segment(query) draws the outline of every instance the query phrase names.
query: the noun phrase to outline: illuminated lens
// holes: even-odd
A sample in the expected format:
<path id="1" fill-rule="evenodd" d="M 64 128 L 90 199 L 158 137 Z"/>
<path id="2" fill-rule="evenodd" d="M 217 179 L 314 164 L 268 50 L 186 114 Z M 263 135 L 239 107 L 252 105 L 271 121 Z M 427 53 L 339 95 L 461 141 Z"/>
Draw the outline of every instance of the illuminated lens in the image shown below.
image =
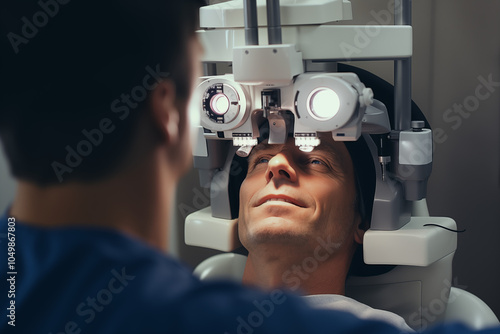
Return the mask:
<path id="1" fill-rule="evenodd" d="M 322 87 L 314 90 L 310 93 L 308 101 L 308 108 L 311 114 L 316 118 L 320 120 L 327 120 L 333 118 L 338 112 L 340 108 L 340 100 L 338 94 L 331 89 Z"/>
<path id="2" fill-rule="evenodd" d="M 211 108 L 213 112 L 219 115 L 223 115 L 229 110 L 230 102 L 228 98 L 225 94 L 219 93 L 214 96 L 211 100 Z"/>
<path id="3" fill-rule="evenodd" d="M 300 151 L 308 153 L 312 152 L 314 148 L 314 146 L 300 146 L 299 149 Z"/>

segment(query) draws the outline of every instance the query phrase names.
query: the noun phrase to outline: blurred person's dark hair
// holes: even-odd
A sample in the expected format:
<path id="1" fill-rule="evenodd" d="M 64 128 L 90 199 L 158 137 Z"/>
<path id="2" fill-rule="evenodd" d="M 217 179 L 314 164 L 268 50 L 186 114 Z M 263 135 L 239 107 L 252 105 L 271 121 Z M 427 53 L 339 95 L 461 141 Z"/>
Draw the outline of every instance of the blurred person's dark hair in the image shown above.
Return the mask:
<path id="1" fill-rule="evenodd" d="M 177 99 L 188 100 L 191 75 L 187 50 L 188 40 L 193 37 L 198 26 L 198 9 L 204 2 L 200 0 L 119 0 L 101 1 L 23 0 L 19 1 L 5 1 L 0 4 L 0 26 L 2 38 L 0 44 L 0 136 L 14 177 L 44 186 L 61 182 L 52 165 L 56 161 L 64 163 L 70 146 L 75 151 L 79 142 L 87 139 L 81 131 L 99 129 L 102 119 L 109 119 L 112 123 L 105 123 L 112 129 L 72 171 L 64 175 L 64 181 L 70 180 L 90 182 L 105 177 L 117 169 L 127 152 L 140 115 L 144 112 L 150 91 L 158 80 L 171 80 L 175 86 Z M 130 95 L 135 86 L 138 99 L 133 101 Z"/>

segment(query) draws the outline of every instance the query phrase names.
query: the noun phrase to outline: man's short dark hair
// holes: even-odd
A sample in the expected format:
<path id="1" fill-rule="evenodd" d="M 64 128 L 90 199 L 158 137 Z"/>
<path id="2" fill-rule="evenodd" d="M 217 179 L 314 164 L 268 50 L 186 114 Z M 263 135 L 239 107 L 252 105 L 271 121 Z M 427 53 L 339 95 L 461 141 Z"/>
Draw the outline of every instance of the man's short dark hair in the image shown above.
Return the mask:
<path id="1" fill-rule="evenodd" d="M 362 226 L 366 231 L 370 226 L 375 193 L 376 183 L 376 176 L 375 167 L 372 154 L 364 137 L 360 137 L 357 141 L 351 142 L 345 142 L 346 147 L 350 155 L 353 165 L 355 178 L 356 192 L 356 211 L 360 214 L 362 221 Z"/>
<path id="2" fill-rule="evenodd" d="M 186 52 L 187 40 L 193 36 L 198 24 L 198 10 L 202 0 L 116 0 L 94 1 L 46 0 L 3 1 L 0 7 L 0 27 L 1 31 L 0 52 L 2 59 L 0 66 L 0 135 L 14 176 L 43 186 L 69 180 L 91 181 L 104 177 L 116 169 L 126 154 L 140 114 L 150 92 L 159 81 L 167 78 L 175 83 L 177 98 L 188 99 L 191 74 Z"/>

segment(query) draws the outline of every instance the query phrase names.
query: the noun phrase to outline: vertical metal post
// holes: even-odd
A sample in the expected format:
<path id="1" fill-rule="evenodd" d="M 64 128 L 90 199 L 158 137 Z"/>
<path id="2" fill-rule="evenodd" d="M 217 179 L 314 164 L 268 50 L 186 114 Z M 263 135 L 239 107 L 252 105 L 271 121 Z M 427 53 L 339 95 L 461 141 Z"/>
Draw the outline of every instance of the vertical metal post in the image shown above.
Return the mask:
<path id="1" fill-rule="evenodd" d="M 394 60 L 394 73 L 395 95 L 394 106 L 395 110 L 394 119 L 394 130 L 398 131 L 411 129 L 411 107 L 412 93 L 411 82 L 412 78 L 411 57 L 403 59 Z M 395 0 L 395 15 L 394 19 L 395 25 L 412 25 L 412 0 Z"/>
<path id="2" fill-rule="evenodd" d="M 267 17 L 268 33 L 268 40 L 269 44 L 282 44 L 282 35 L 280 17 L 280 0 L 266 0 Z"/>
<path id="3" fill-rule="evenodd" d="M 259 45 L 258 34 L 258 30 L 257 9 L 256 0 L 244 0 L 244 17 L 245 33 L 245 37 L 246 45 Z"/>
<path id="4" fill-rule="evenodd" d="M 217 67 L 215 63 L 203 63 L 203 75 L 206 76 L 210 76 L 217 75 Z"/>

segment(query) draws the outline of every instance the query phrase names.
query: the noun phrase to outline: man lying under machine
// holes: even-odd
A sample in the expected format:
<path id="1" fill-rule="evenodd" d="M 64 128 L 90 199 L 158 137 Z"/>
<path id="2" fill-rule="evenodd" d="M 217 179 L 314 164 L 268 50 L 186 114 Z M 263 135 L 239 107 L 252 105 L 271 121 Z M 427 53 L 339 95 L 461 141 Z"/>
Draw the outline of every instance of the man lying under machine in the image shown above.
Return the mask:
<path id="1" fill-rule="evenodd" d="M 375 172 L 371 156 L 363 138 L 355 142 L 335 142 L 330 134 L 322 133 L 321 144 L 311 152 L 303 152 L 296 146 L 292 137 L 283 145 L 269 145 L 264 141 L 254 148 L 248 159 L 248 172 L 240 191 L 239 238 L 249 252 L 243 278 L 244 283 L 266 289 L 285 288 L 299 291 L 307 296 L 306 300 L 313 306 L 347 310 L 362 318 L 374 318 L 387 321 L 405 330 L 409 329 L 402 317 L 390 312 L 375 309 L 345 296 L 345 284 L 356 249 L 363 241 L 364 232 L 369 228 L 375 188 Z"/>

